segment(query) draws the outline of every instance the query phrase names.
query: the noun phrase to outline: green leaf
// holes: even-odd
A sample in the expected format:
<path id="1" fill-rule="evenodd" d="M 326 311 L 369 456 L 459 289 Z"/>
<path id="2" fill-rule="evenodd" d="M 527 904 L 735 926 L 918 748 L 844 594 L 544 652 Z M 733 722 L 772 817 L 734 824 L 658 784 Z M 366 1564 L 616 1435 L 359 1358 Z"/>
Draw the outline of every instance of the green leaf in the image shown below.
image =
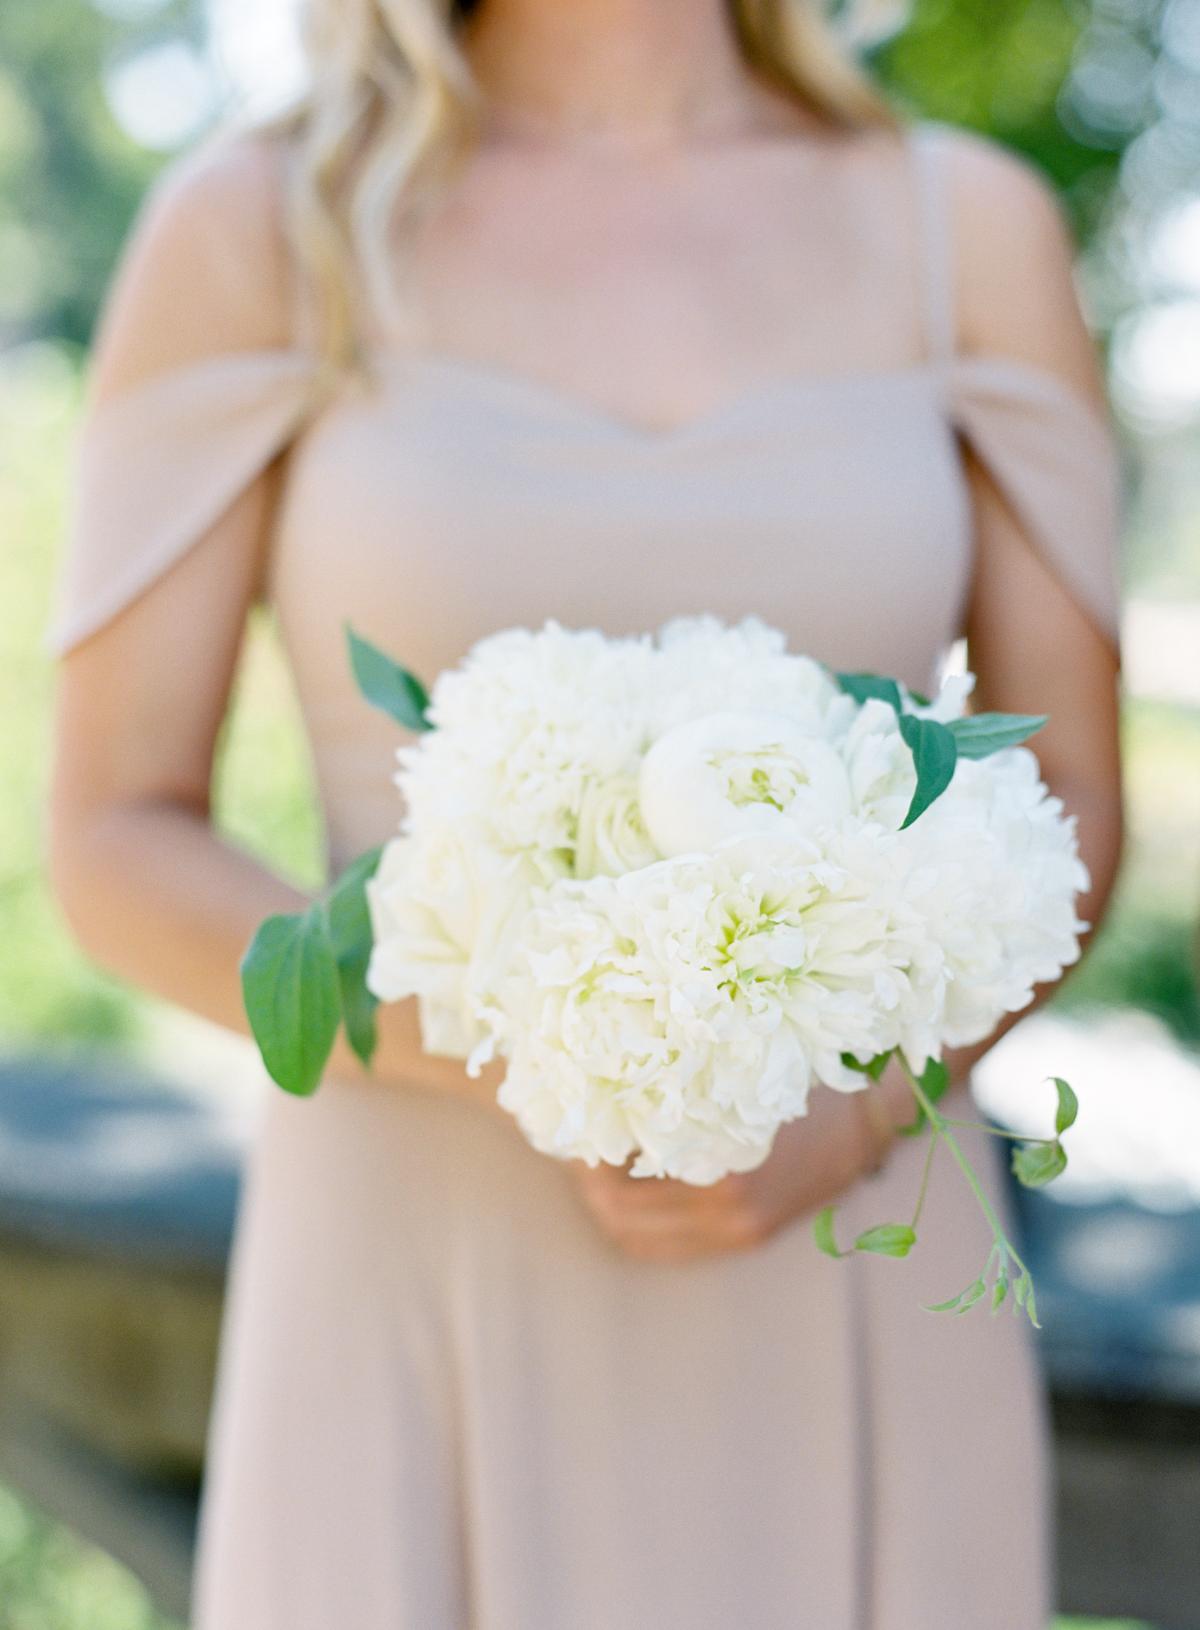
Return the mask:
<path id="1" fill-rule="evenodd" d="M 893 1049 L 874 1057 L 864 1064 L 849 1053 L 841 1053 L 841 1061 L 846 1067 L 866 1075 L 874 1082 L 879 1082 L 893 1055 Z"/>
<path id="2" fill-rule="evenodd" d="M 1025 1303 L 1025 1311 L 1033 1326 L 1038 1329 L 1042 1328 L 1037 1316 L 1036 1304 L 1032 1282 L 1030 1282 L 1027 1291 Z"/>
<path id="3" fill-rule="evenodd" d="M 905 687 L 908 698 L 918 707 L 927 708 L 931 705 L 931 699 L 926 695 L 909 687 Z"/>
<path id="4" fill-rule="evenodd" d="M 988 1290 L 984 1279 L 980 1278 L 975 1281 L 964 1291 L 957 1307 L 954 1311 L 959 1314 L 966 1312 L 983 1298 Z"/>
<path id="5" fill-rule="evenodd" d="M 956 1310 L 962 1299 L 966 1294 L 965 1290 L 957 1295 L 939 1304 L 924 1304 L 924 1310 L 934 1312 L 951 1312 Z"/>
<path id="6" fill-rule="evenodd" d="M 855 1250 L 897 1258 L 905 1257 L 916 1242 L 916 1234 L 911 1226 L 898 1224 L 882 1224 L 867 1230 L 857 1238 L 854 1244 Z"/>
<path id="7" fill-rule="evenodd" d="M 1014 1148 L 1012 1155 L 1012 1170 L 1018 1181 L 1025 1187 L 1040 1187 L 1050 1182 L 1067 1168 L 1067 1158 L 1061 1144 L 1056 1140 L 1020 1145 Z"/>
<path id="8" fill-rule="evenodd" d="M 822 1209 L 814 1219 L 813 1230 L 815 1241 L 818 1247 L 825 1255 L 838 1259 L 848 1254 L 837 1247 L 834 1231 L 835 1206 L 829 1205 Z"/>
<path id="9" fill-rule="evenodd" d="M 309 1095 L 317 1088 L 337 1031 L 340 1015 L 340 997 L 336 962 L 323 907 L 316 901 L 305 912 L 270 916 L 262 922 L 240 963 L 244 1005 L 265 1066 L 279 1086 L 298 1095 Z"/>
<path id="10" fill-rule="evenodd" d="M 917 1079 L 930 1101 L 934 1104 L 943 1097 L 949 1086 L 949 1072 L 947 1067 L 942 1061 L 930 1059 Z M 913 1136 L 919 1133 L 926 1124 L 927 1119 L 923 1105 L 918 1102 L 915 1120 L 898 1129 L 901 1135 Z"/>
<path id="11" fill-rule="evenodd" d="M 945 1094 L 949 1088 L 950 1080 L 948 1067 L 942 1060 L 929 1059 L 918 1079 L 927 1097 L 934 1103 L 938 1102 Z"/>
<path id="12" fill-rule="evenodd" d="M 997 713 L 983 713 L 949 721 L 947 728 L 954 737 L 959 756 L 968 759 L 981 759 L 1003 749 L 1018 745 L 1043 728 L 1048 721 L 1047 715 L 1033 716 Z"/>
<path id="13" fill-rule="evenodd" d="M 852 697 L 860 706 L 868 700 L 875 699 L 889 703 L 899 715 L 902 705 L 900 688 L 896 680 L 871 673 L 854 672 L 850 673 L 837 673 L 835 677 L 842 691 Z"/>
<path id="14" fill-rule="evenodd" d="M 991 1310 L 994 1314 L 1002 1304 L 1009 1289 L 1009 1282 L 1006 1274 L 1000 1273 L 993 1287 L 991 1303 Z"/>
<path id="15" fill-rule="evenodd" d="M 1078 1100 L 1073 1090 L 1065 1080 L 1057 1076 L 1049 1078 L 1054 1082 L 1058 1096 L 1058 1104 L 1055 1121 L 1056 1134 L 1060 1135 L 1074 1125 L 1078 1112 Z"/>
<path id="16" fill-rule="evenodd" d="M 372 927 L 365 886 L 378 867 L 383 847 L 379 846 L 359 857 L 343 873 L 329 895 L 327 908 L 330 937 L 336 962 L 343 1018 L 349 1043 L 364 1064 L 369 1065 L 376 1045 L 375 1014 L 379 999 L 366 986 L 366 972 L 373 944 Z"/>
<path id="17" fill-rule="evenodd" d="M 930 1101 L 934 1104 L 943 1097 L 949 1086 L 949 1072 L 947 1067 L 942 1061 L 930 1059 L 917 1079 Z M 924 1107 L 918 1103 L 915 1120 L 898 1129 L 902 1136 L 916 1136 L 927 1123 Z"/>
<path id="18" fill-rule="evenodd" d="M 904 713 L 899 720 L 900 733 L 912 752 L 917 776 L 917 783 L 909 808 L 901 825 L 901 830 L 911 825 L 950 784 L 957 760 L 957 748 L 955 738 L 946 726 L 934 720 Z"/>
<path id="19" fill-rule="evenodd" d="M 1014 1307 L 1023 1307 L 1028 1293 L 1031 1288 L 1032 1282 L 1027 1270 L 1021 1274 L 1013 1285 Z"/>
<path id="20" fill-rule="evenodd" d="M 417 733 L 431 728 L 427 716 L 429 697 L 421 681 L 369 642 L 357 635 L 347 622 L 344 626 L 349 648 L 351 664 L 358 687 L 366 700 L 386 713 L 404 728 Z"/>

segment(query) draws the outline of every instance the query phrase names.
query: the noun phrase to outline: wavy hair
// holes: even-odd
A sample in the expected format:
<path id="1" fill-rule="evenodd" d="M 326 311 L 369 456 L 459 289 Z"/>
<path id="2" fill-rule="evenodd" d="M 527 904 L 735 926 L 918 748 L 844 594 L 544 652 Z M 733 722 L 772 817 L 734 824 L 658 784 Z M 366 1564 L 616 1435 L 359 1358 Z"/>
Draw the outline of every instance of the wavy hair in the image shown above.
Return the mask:
<path id="1" fill-rule="evenodd" d="M 482 0 L 306 0 L 305 27 L 310 85 L 303 101 L 284 123 L 294 147 L 287 216 L 292 247 L 315 298 L 319 343 L 329 365 L 360 362 L 363 306 L 387 309 L 397 290 L 389 243 L 402 206 L 413 219 L 469 153 L 482 111 L 482 97 L 459 43 L 460 29 Z M 893 31 L 904 0 L 727 0 L 744 59 L 787 94 L 835 127 L 850 129 L 894 124 L 897 116 L 855 59 L 854 46 Z"/>

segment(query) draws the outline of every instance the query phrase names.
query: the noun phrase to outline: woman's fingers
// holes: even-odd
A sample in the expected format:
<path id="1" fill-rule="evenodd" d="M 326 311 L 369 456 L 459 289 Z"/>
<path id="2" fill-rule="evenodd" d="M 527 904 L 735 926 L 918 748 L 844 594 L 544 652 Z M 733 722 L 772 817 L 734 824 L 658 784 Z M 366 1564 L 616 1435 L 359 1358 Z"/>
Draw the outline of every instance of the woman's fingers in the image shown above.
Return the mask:
<path id="1" fill-rule="evenodd" d="M 676 1262 L 748 1248 L 760 1242 L 767 1233 L 745 1178 L 735 1174 L 713 1185 L 699 1186 L 668 1179 L 631 1177 L 627 1168 L 602 1165 L 591 1169 L 580 1164 L 574 1174 L 582 1201 L 603 1233 L 626 1254 L 639 1260 Z"/>

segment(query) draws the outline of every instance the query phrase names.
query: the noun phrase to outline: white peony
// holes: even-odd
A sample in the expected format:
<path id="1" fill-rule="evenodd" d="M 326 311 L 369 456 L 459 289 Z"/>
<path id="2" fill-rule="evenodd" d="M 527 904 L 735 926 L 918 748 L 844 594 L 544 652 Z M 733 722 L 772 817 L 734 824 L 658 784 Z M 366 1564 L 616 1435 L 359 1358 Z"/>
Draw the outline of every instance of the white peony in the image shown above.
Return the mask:
<path id="1" fill-rule="evenodd" d="M 1013 748 L 979 761 L 959 761 L 951 786 L 902 836 L 911 867 L 905 890 L 946 959 L 947 988 L 941 1027 L 945 1045 L 966 1045 L 987 1037 L 1005 1013 L 1018 1011 L 1032 1000 L 1035 984 L 1056 979 L 1080 956 L 1079 936 L 1086 926 L 1076 914 L 1076 898 L 1091 882 L 1078 853 L 1074 817 L 1064 817 L 1061 800 L 1050 796 L 1040 779 L 1036 757 L 1026 748 Z"/>
<path id="2" fill-rule="evenodd" d="M 850 809 L 850 784 L 844 763 L 834 748 L 781 713 L 731 710 L 710 714 L 675 727 L 653 743 L 642 762 L 638 787 L 642 815 L 653 842 L 663 857 L 711 849 L 727 840 L 755 833 L 804 837 L 843 819 Z"/>
<path id="3" fill-rule="evenodd" d="M 396 780 L 407 800 L 404 824 L 366 888 L 374 940 L 366 983 L 383 1001 L 417 997 L 426 1048 L 479 1063 L 498 1052 L 509 1064 L 500 1098 L 538 1149 L 595 1163 L 637 1157 L 634 1171 L 706 1183 L 763 1161 L 780 1123 L 803 1113 L 814 1081 L 857 1091 L 864 1079 L 845 1065 L 899 1047 L 917 1071 L 946 1047 L 978 1041 L 1079 955 L 1078 893 L 1088 885 L 1071 821 L 1040 781 L 1035 756 L 1021 748 L 958 763 L 951 785 L 910 827 L 900 831 L 917 779 L 894 709 L 878 699 L 858 705 L 820 664 L 788 652 L 782 634 L 751 618 L 730 628 L 709 617 L 668 623 L 655 641 L 560 629 L 513 630 L 482 642 L 433 688 L 432 730 L 401 752 Z M 933 703 L 904 706 L 945 723 L 962 716 L 973 678 L 949 679 Z"/>
<path id="4" fill-rule="evenodd" d="M 620 776 L 589 784 L 585 789 L 580 806 L 575 843 L 574 876 L 588 878 L 599 874 L 617 876 L 653 862 L 659 856 L 647 830 L 639 802 L 638 784 L 631 776 Z"/>
<path id="5" fill-rule="evenodd" d="M 419 839 L 402 835 L 385 844 L 378 868 L 364 888 L 372 924 L 373 944 L 366 974 L 366 987 L 384 1002 L 418 996 L 423 1045 L 431 1053 L 467 1058 L 489 1034 L 477 1018 L 478 991 L 493 980 L 506 960 L 508 942 L 543 878 L 543 870 L 527 857 L 504 855 L 491 846 L 478 826 L 448 824 Z"/>
<path id="6" fill-rule="evenodd" d="M 646 714 L 654 652 L 647 639 L 609 640 L 595 631 L 569 631 L 550 623 L 538 633 L 513 629 L 480 642 L 460 667 L 443 673 L 432 688 L 429 716 L 435 728 L 398 754 L 400 768 L 395 778 L 406 800 L 411 830 L 465 818 L 484 823 L 500 849 L 571 852 L 584 793 L 592 782 L 634 770 L 648 737 Z"/>
<path id="7" fill-rule="evenodd" d="M 949 723 L 965 715 L 967 700 L 974 691 L 976 680 L 974 673 L 965 672 L 948 674 L 942 682 L 937 696 L 925 704 L 916 703 L 909 695 L 905 699 L 905 711 L 943 723 Z"/>
<path id="8" fill-rule="evenodd" d="M 676 619 L 666 624 L 658 635 L 655 688 L 651 701 L 654 737 L 678 724 L 726 709 L 761 709 L 783 714 L 814 734 L 828 734 L 847 727 L 854 714 L 854 703 L 842 693 L 828 669 L 807 657 L 786 651 L 785 635 L 752 616 L 730 626 L 708 616 Z"/>
<path id="9" fill-rule="evenodd" d="M 936 1002 L 938 958 L 922 940 L 920 922 L 897 895 L 885 835 L 840 839 L 831 858 L 804 841 L 737 841 L 709 854 L 664 861 L 619 878 L 559 883 L 525 917 L 506 972 L 489 994 L 485 1013 L 510 1064 L 499 1096 L 537 1148 L 558 1155 L 620 1163 L 636 1151 L 635 1175 L 667 1174 L 700 1184 L 761 1163 L 781 1122 L 802 1114 L 814 1079 L 857 1089 L 862 1080 L 841 1063 L 844 1051 L 866 1059 L 896 1044 L 906 1010 Z"/>
<path id="10" fill-rule="evenodd" d="M 882 701 L 871 699 L 864 703 L 837 744 L 849 779 L 851 805 L 858 817 L 878 823 L 889 830 L 898 830 L 911 803 L 916 784 L 916 774 L 911 751 L 900 734 L 897 716 L 893 708 Z"/>

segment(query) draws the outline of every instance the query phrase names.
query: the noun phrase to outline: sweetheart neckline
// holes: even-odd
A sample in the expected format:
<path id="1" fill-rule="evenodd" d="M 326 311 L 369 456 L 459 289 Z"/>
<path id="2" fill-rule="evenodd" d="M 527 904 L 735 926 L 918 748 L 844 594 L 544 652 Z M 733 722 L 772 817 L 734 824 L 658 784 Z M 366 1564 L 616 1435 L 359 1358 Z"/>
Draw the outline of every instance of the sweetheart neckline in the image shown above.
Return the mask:
<path id="1" fill-rule="evenodd" d="M 98 430 L 111 418 L 133 420 L 164 392 L 187 399 L 202 378 L 213 401 L 223 398 L 229 373 L 244 378 L 246 388 L 256 392 L 286 383 L 289 397 L 296 391 L 297 430 L 321 415 L 341 397 L 370 393 L 372 364 L 383 374 L 440 374 L 444 379 L 489 388 L 499 395 L 539 403 L 543 411 L 606 430 L 616 441 L 646 450 L 684 445 L 715 432 L 755 407 L 782 397 L 800 403 L 871 389 L 932 386 L 935 404 L 948 423 L 956 422 L 980 387 L 1002 407 L 1006 396 L 1065 410 L 1090 436 L 1110 441 L 1116 429 L 1112 418 L 1078 388 L 1039 364 L 993 354 L 956 352 L 895 367 L 776 375 L 749 384 L 679 424 L 661 427 L 641 425 L 618 412 L 521 371 L 434 349 L 377 347 L 370 353 L 366 377 L 328 365 L 311 349 L 298 345 L 278 345 L 219 352 L 155 375 L 102 404 L 94 422 Z"/>
<path id="2" fill-rule="evenodd" d="M 808 395 L 827 389 L 861 388 L 865 384 L 911 384 L 929 381 L 938 370 L 934 359 L 923 359 L 896 367 L 802 374 L 783 373 L 754 381 L 675 423 L 654 426 L 527 372 L 444 351 L 414 348 L 405 351 L 385 350 L 379 354 L 385 367 L 403 371 L 419 367 L 457 377 L 542 403 L 545 407 L 607 428 L 630 441 L 651 444 L 672 443 L 701 435 L 777 396 Z"/>
<path id="3" fill-rule="evenodd" d="M 416 347 L 407 350 L 381 349 L 376 357 L 386 368 L 400 372 L 419 367 L 486 386 L 512 396 L 523 397 L 575 419 L 604 427 L 629 442 L 646 446 L 668 445 L 705 435 L 755 407 L 781 396 L 802 399 L 821 396 L 828 391 L 849 392 L 869 387 L 932 386 L 940 399 L 947 403 L 953 391 L 945 376 L 953 372 L 993 374 L 1011 384 L 1023 385 L 1069 409 L 1104 437 L 1113 429 L 1097 405 L 1075 387 L 1047 369 L 1021 359 L 977 353 L 955 353 L 944 358 L 928 357 L 897 366 L 805 373 L 784 373 L 753 381 L 677 423 L 655 427 L 529 373 L 450 352 Z"/>

